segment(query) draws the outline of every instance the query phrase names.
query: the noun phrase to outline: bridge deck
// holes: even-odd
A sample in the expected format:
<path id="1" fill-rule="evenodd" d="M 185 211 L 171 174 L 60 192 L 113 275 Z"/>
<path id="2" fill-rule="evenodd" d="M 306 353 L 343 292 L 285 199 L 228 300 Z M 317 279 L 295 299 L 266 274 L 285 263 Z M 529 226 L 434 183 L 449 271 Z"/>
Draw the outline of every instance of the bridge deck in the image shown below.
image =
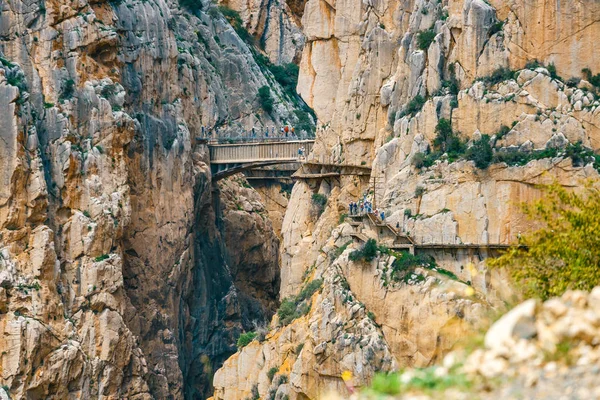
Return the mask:
<path id="1" fill-rule="evenodd" d="M 291 164 L 296 164 L 306 161 L 306 155 L 311 152 L 314 140 L 291 140 L 289 141 L 276 141 L 241 143 L 226 143 L 224 144 L 208 143 L 211 163 L 211 168 L 213 175 L 213 182 L 236 173 L 272 165 Z M 300 148 L 304 148 L 302 154 L 298 153 Z"/>

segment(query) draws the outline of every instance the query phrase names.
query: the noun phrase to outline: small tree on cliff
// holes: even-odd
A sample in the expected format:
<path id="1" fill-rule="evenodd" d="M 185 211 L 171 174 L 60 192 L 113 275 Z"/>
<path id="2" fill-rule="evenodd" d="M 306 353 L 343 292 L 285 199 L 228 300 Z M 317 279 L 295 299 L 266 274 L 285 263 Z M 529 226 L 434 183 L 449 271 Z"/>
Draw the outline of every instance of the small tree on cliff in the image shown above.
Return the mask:
<path id="1" fill-rule="evenodd" d="M 514 246 L 499 258 L 487 261 L 492 266 L 507 268 L 511 276 L 527 297 L 540 297 L 544 299 L 554 296 L 558 296 L 570 289 L 589 290 L 600 283 L 600 208 L 600 191 L 588 183 L 583 193 L 568 191 L 556 183 L 544 188 L 544 198 L 533 205 L 523 207 L 525 212 L 532 221 L 541 221 L 545 227 L 520 238 L 520 246 Z"/>
<path id="2" fill-rule="evenodd" d="M 483 134 L 480 139 L 474 142 L 472 147 L 468 149 L 467 154 L 467 158 L 475 163 L 476 167 L 480 169 L 485 169 L 489 166 L 492 161 L 493 157 L 493 152 L 492 148 L 490 144 L 490 139 L 489 135 Z"/>
<path id="3" fill-rule="evenodd" d="M 271 95 L 271 92 L 269 87 L 267 86 L 263 86 L 259 88 L 258 93 L 258 97 L 259 103 L 264 110 L 266 112 L 270 114 L 273 110 L 274 101 Z"/>

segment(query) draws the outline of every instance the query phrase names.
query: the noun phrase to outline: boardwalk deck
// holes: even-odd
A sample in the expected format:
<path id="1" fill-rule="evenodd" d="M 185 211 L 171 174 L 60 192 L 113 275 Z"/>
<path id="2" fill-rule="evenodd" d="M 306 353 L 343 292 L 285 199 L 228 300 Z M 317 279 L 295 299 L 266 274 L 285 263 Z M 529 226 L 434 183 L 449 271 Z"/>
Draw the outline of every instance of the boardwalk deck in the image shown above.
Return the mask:
<path id="1" fill-rule="evenodd" d="M 305 157 L 312 149 L 314 140 L 295 140 L 293 141 L 275 141 L 240 143 L 228 143 L 222 144 L 212 143 L 208 143 L 213 181 L 216 181 L 236 173 L 272 165 L 289 164 L 295 164 L 305 162 Z M 304 152 L 299 155 L 299 148 L 304 148 Z"/>

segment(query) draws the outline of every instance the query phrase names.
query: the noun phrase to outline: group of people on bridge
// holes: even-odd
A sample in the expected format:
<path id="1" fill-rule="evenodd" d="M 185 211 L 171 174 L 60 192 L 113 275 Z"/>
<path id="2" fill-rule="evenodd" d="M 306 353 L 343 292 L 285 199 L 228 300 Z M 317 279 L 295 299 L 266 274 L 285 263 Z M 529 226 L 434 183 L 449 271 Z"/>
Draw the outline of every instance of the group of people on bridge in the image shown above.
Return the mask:
<path id="1" fill-rule="evenodd" d="M 302 139 L 296 134 L 294 126 L 284 125 L 278 131 L 274 126 L 258 128 L 253 127 L 249 130 L 241 128 L 235 131 L 239 134 L 234 137 L 220 137 L 218 127 L 211 128 L 201 127 L 201 137 L 207 139 L 213 139 L 229 141 L 270 140 L 268 139 L 287 140 L 297 140 Z"/>
<path id="2" fill-rule="evenodd" d="M 363 215 L 368 213 L 370 214 L 374 214 L 378 217 L 383 221 L 385 220 L 385 213 L 382 209 L 380 212 L 377 208 L 373 210 L 373 206 L 372 202 L 367 199 L 366 195 L 357 202 L 349 202 L 349 215 Z"/>

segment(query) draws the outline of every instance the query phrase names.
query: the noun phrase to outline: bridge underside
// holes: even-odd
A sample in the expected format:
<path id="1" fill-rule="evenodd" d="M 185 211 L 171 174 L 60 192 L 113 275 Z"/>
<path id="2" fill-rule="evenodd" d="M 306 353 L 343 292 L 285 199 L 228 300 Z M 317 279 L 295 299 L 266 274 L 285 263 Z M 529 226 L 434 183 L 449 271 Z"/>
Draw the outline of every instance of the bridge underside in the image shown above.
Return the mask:
<path id="1" fill-rule="evenodd" d="M 216 181 L 233 175 L 242 172 L 269 166 L 285 164 L 298 164 L 298 158 L 291 158 L 289 159 L 278 159 L 255 161 L 245 161 L 221 163 L 211 163 L 212 180 Z"/>

